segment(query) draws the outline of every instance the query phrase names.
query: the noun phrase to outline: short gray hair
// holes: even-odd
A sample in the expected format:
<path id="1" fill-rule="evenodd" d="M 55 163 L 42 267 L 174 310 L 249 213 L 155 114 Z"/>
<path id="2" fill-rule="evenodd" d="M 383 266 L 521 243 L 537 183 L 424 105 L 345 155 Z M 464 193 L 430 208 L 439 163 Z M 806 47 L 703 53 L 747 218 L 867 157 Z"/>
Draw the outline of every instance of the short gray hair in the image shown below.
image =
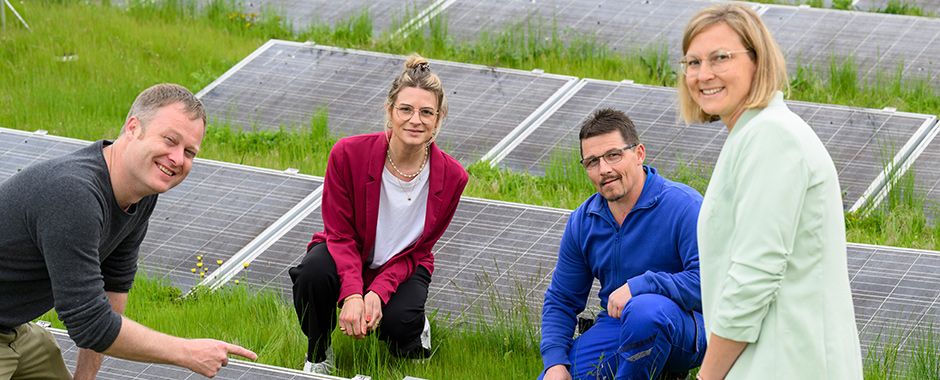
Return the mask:
<path id="1" fill-rule="evenodd" d="M 149 87 L 138 95 L 130 109 L 125 122 L 132 117 L 136 117 L 140 120 L 142 125 L 145 126 L 152 120 L 158 110 L 162 107 L 177 103 L 181 103 L 184 107 L 184 113 L 192 120 L 201 119 L 205 128 L 207 120 L 205 109 L 201 101 L 194 96 L 189 90 L 182 86 L 175 84 L 167 83 L 163 83 Z"/>

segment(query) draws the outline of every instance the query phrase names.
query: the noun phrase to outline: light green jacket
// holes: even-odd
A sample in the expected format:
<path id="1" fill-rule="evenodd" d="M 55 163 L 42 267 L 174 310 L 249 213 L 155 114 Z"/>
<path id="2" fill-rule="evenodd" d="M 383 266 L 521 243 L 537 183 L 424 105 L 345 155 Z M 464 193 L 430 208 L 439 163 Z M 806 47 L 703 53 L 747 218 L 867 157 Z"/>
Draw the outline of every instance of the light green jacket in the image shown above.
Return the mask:
<path id="1" fill-rule="evenodd" d="M 861 357 L 847 270 L 844 218 L 840 189 L 833 161 L 815 133 L 801 118 L 789 110 L 778 92 L 767 108 L 746 110 L 741 116 L 724 144 L 705 195 L 698 222 L 698 230 L 703 308 L 707 333 L 733 340 L 750 343 L 730 371 L 727 379 L 862 379 Z"/>

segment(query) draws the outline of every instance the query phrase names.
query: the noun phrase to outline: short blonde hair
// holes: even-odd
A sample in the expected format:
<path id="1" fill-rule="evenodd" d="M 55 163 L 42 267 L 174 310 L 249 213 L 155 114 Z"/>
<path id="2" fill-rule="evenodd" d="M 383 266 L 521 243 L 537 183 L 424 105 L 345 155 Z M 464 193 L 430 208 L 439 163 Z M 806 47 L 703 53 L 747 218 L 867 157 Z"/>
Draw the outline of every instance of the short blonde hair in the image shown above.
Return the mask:
<path id="1" fill-rule="evenodd" d="M 161 83 L 150 87 L 139 94 L 132 105 L 126 117 L 125 122 L 132 117 L 137 117 L 140 121 L 142 126 L 146 127 L 155 116 L 160 108 L 177 103 L 181 103 L 184 107 L 183 112 L 192 120 L 201 120 L 204 127 L 205 127 L 207 120 L 205 108 L 201 101 L 197 98 L 186 88 L 177 84 L 167 83 Z"/>
<path id="2" fill-rule="evenodd" d="M 683 35 L 682 48 L 683 56 L 685 56 L 692 40 L 710 26 L 723 23 L 735 31 L 746 48 L 752 53 L 748 55 L 754 62 L 756 69 L 748 96 L 745 100 L 744 109 L 766 107 L 777 90 L 788 90 L 788 81 L 785 62 L 780 48 L 756 12 L 746 5 L 731 3 L 713 6 L 705 9 L 696 14 L 688 24 Z M 678 86 L 680 115 L 688 123 L 699 123 L 718 120 L 718 116 L 705 113 L 692 97 L 687 87 L 684 75 L 679 75 Z"/>

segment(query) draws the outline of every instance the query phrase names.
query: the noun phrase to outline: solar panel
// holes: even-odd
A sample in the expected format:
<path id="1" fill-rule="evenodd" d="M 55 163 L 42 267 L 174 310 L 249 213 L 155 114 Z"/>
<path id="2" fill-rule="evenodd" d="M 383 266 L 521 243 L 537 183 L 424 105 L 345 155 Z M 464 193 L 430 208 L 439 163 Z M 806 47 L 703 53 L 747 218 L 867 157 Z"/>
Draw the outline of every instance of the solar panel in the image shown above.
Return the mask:
<path id="1" fill-rule="evenodd" d="M 322 184 L 322 180 L 203 161 L 195 164 L 188 178 L 177 187 L 162 195 L 153 214 L 148 232 L 140 251 L 140 266 L 149 273 L 170 279 L 172 283 L 185 291 L 200 282 L 202 277 L 190 270 L 209 268 L 210 272 L 218 268 L 217 260 L 226 261 Z M 197 256 L 202 256 L 203 267 L 197 269 Z"/>
<path id="2" fill-rule="evenodd" d="M 435 246 L 435 270 L 429 292 L 428 308 L 438 310 L 439 316 L 448 316 L 452 321 L 493 322 L 495 314 L 492 310 L 523 312 L 533 323 L 538 323 L 544 295 L 557 259 L 558 246 L 568 217 L 568 211 L 473 199 L 463 198 L 449 228 Z M 589 299 L 588 304 L 597 304 L 594 300 Z"/>
<path id="3" fill-rule="evenodd" d="M 314 112 L 319 109 L 328 109 L 330 132 L 342 136 L 379 131 L 384 128 L 383 104 L 392 80 L 401 70 L 405 57 L 272 40 L 259 49 L 205 89 L 199 95 L 211 114 L 232 125 L 246 129 L 260 129 L 297 128 L 308 125 Z M 475 162 L 514 130 L 564 87 L 575 82 L 573 77 L 534 73 L 439 61 L 432 61 L 431 67 L 442 79 L 450 106 L 450 113 L 444 122 L 438 141 L 442 148 L 465 164 Z"/>
<path id="4" fill-rule="evenodd" d="M 20 131 L 0 128 L 0 182 L 4 181 L 22 169 L 37 163 L 73 152 L 89 144 L 88 142 L 70 141 L 62 139 L 51 139 L 42 135 Z"/>
<path id="5" fill-rule="evenodd" d="M 791 72 L 799 64 L 815 66 L 817 72 L 826 73 L 832 60 L 839 64 L 851 56 L 858 69 L 860 81 L 873 80 L 880 74 L 886 79 L 894 78 L 899 68 L 903 66 L 903 75 L 907 78 L 920 78 L 936 84 L 940 70 L 940 19 L 934 18 L 892 15 L 866 12 L 857 12 L 768 5 L 762 18 L 783 50 Z"/>
<path id="6" fill-rule="evenodd" d="M 523 310 L 523 304 L 534 318 L 541 309 L 544 293 L 557 257 L 558 244 L 568 216 L 567 211 L 476 199 L 464 197 L 450 226 L 434 248 L 435 268 L 429 290 L 428 310 L 454 322 L 461 320 L 479 321 L 492 315 L 489 308 L 498 307 L 507 310 Z M 320 212 L 314 212 L 272 245 L 234 278 L 258 290 L 270 290 L 290 300 L 292 285 L 286 270 L 301 263 L 312 234 L 323 229 Z M 598 307 L 594 301 L 598 290 L 596 285 L 589 305 L 594 313 Z"/>
<path id="7" fill-rule="evenodd" d="M 287 299 L 291 299 L 292 289 L 292 284 L 287 271 L 301 262 L 306 252 L 306 247 L 315 232 L 324 230 L 320 210 L 316 210 L 307 216 L 253 260 L 251 260 L 249 266 L 242 269 L 234 278 L 236 280 L 259 291 L 270 291 L 280 295 Z"/>
<path id="8" fill-rule="evenodd" d="M 207 268 L 210 272 L 218 267 L 217 260 L 226 261 L 322 184 L 322 180 L 312 177 L 288 174 L 198 159 L 186 180 L 160 197 L 151 219 L 147 234 L 139 250 L 140 267 L 150 275 L 170 280 L 172 284 L 186 291 L 203 279 L 197 273 Z M 21 131 L 0 130 L 0 180 L 4 180 L 17 171 L 33 163 L 73 151 L 89 143 L 49 136 L 32 135 Z M 197 267 L 197 255 L 202 256 L 203 266 L 194 273 L 191 269 Z"/>
<path id="9" fill-rule="evenodd" d="M 593 80 L 587 80 L 578 85 L 584 85 L 548 116 L 544 121 L 501 160 L 500 164 L 515 170 L 542 174 L 553 157 L 578 155 L 578 123 L 600 107 L 612 107 L 626 112 L 635 123 L 641 140 L 647 147 L 647 163 L 657 167 L 668 177 L 681 164 L 694 167 L 703 164 L 709 168 L 713 167 L 727 134 L 726 128 L 721 123 L 687 126 L 678 119 L 676 91 L 670 88 Z M 900 163 L 910 152 L 936 118 L 931 116 L 789 101 L 790 108 L 812 126 L 829 151 L 837 167 L 846 209 L 859 207 L 863 199 L 878 190 L 884 162 Z"/>
<path id="10" fill-rule="evenodd" d="M 918 333 L 927 332 L 929 326 L 936 326 L 940 319 L 940 252 L 854 244 L 848 244 L 848 265 L 856 319 L 863 351 L 874 345 L 889 343 L 889 339 L 896 339 L 903 349 L 910 349 Z"/>
<path id="11" fill-rule="evenodd" d="M 144 379 L 158 380 L 205 379 L 205 377 L 196 374 L 184 368 L 169 365 L 144 363 L 136 362 L 105 356 L 98 374 L 97 378 L 107 380 Z M 299 371 L 230 359 L 228 365 L 220 370 L 215 378 L 220 380 L 231 379 L 286 380 L 315 379 L 324 379 L 328 377 L 306 374 Z M 73 371 L 77 362 L 78 354 L 78 349 L 64 330 L 50 329 L 60 347 L 67 366 Z"/>
<path id="12" fill-rule="evenodd" d="M 523 31 L 535 29 L 544 32 L 556 31 L 563 40 L 590 38 L 616 51 L 632 52 L 637 49 L 666 47 L 671 57 L 677 58 L 684 27 L 695 12 L 714 3 L 710 1 L 690 0 L 657 1 L 641 0 L 608 0 L 598 1 L 576 0 L 545 0 L 541 1 L 519 0 L 485 0 L 481 1 L 457 1 L 449 4 L 442 13 L 447 23 L 448 34 L 461 41 L 474 41 L 486 33 L 498 33 L 521 27 Z"/>

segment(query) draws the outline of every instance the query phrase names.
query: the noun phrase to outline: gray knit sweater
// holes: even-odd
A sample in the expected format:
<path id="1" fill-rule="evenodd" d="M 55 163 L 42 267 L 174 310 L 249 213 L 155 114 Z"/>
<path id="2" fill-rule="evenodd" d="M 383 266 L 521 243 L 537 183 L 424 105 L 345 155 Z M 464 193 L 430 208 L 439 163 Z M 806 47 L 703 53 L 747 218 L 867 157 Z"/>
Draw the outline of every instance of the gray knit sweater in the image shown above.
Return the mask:
<path id="1" fill-rule="evenodd" d="M 117 205 L 101 148 L 110 142 L 98 141 L 73 153 L 28 167 L 0 184 L 0 326 L 13 327 L 32 320 L 54 307 L 76 345 L 100 352 L 106 350 L 115 340 L 121 327 L 121 317 L 111 310 L 105 291 L 127 292 L 131 287 L 137 266 L 138 249 L 146 233 L 148 220 L 158 199 L 156 195 L 146 197 L 125 212 Z"/>

